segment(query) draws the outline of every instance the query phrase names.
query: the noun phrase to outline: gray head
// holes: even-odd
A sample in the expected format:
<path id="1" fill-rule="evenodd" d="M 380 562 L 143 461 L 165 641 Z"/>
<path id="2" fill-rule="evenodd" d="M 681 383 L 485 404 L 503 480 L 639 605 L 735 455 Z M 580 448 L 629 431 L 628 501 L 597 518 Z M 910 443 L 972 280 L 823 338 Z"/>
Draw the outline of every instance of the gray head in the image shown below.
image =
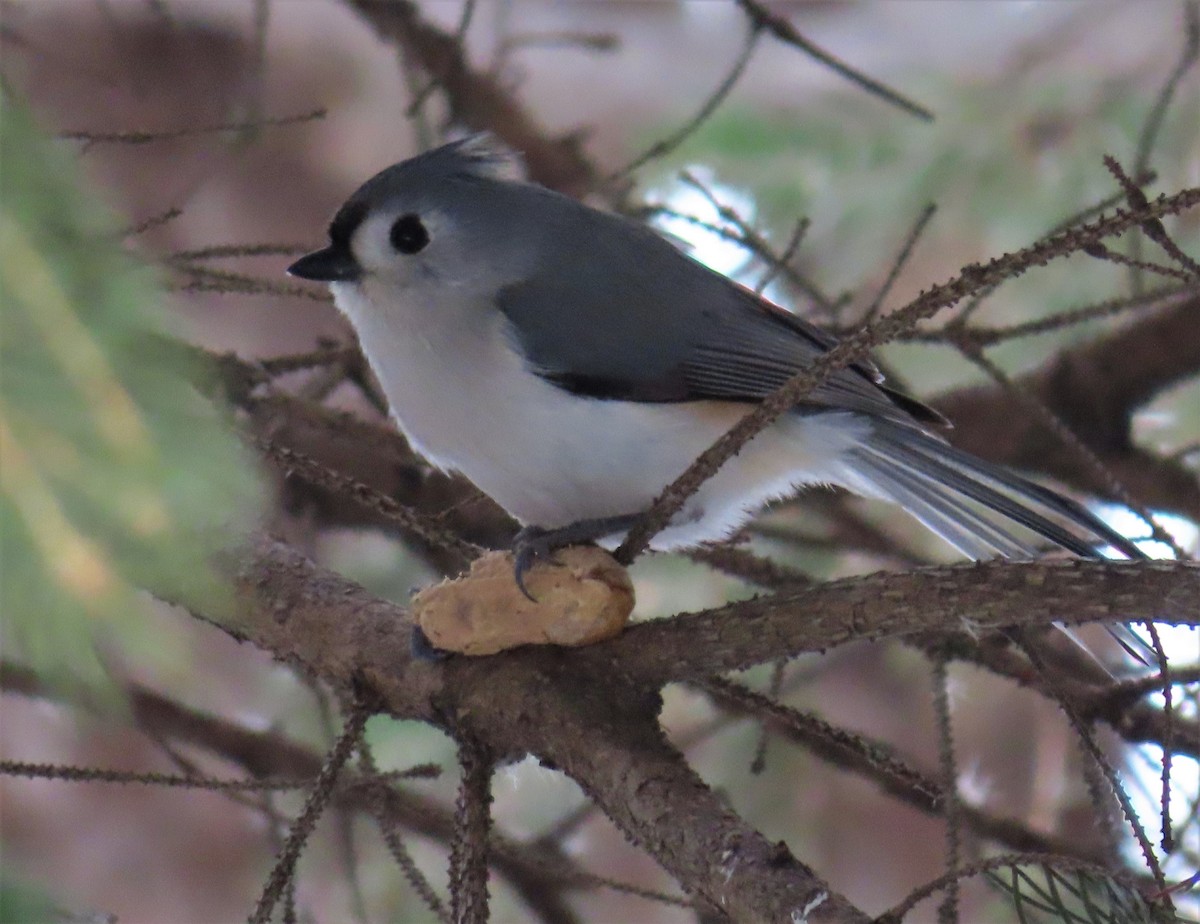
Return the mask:
<path id="1" fill-rule="evenodd" d="M 536 185 L 520 182 L 520 165 L 514 156 L 500 149 L 488 135 L 476 135 L 429 151 L 385 169 L 362 185 L 339 210 L 329 226 L 329 246 L 300 259 L 287 270 L 296 277 L 339 283 L 380 283 L 394 290 L 440 283 L 458 288 L 494 288 L 520 276 L 522 268 L 530 262 L 535 242 L 526 240 L 524 246 L 514 240 L 513 228 L 536 228 L 542 223 L 529 217 L 548 198 L 561 198 Z"/>

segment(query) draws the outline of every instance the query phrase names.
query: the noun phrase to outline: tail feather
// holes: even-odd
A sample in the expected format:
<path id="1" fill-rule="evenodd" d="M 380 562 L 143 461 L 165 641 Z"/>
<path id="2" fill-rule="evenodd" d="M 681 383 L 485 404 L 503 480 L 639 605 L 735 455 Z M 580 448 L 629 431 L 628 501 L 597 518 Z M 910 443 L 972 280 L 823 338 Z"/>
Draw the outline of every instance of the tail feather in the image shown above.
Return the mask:
<path id="1" fill-rule="evenodd" d="M 928 489 L 927 475 L 913 470 L 910 466 L 867 448 L 859 455 L 864 457 L 858 469 L 876 491 L 880 491 L 889 499 L 901 504 L 917 519 L 969 558 L 981 559 L 999 555 L 1010 558 L 1023 558 L 1037 555 L 1036 548 L 1020 539 L 966 504 L 950 491 L 935 492 Z"/>
<path id="2" fill-rule="evenodd" d="M 1118 533 L 1082 505 L 1051 490 L 955 448 L 916 428 L 884 420 L 875 420 L 868 441 L 848 453 L 846 485 L 855 491 L 895 502 L 967 557 L 978 560 L 997 556 L 1015 559 L 1033 559 L 1043 553 L 1045 540 L 1084 558 L 1107 558 L 1110 547 L 1131 560 L 1147 558 L 1134 542 Z M 1121 634 L 1114 628 L 1109 631 L 1127 653 L 1144 662 L 1132 645 L 1149 649 L 1145 642 L 1126 628 Z M 1067 629 L 1061 630 L 1090 655 L 1091 651 Z"/>
<path id="3" fill-rule="evenodd" d="M 1108 557 L 1103 550 L 1110 547 L 1131 560 L 1146 557 L 1131 540 L 1121 535 L 1080 504 L 998 466 L 992 465 L 914 428 L 877 420 L 867 444 L 850 453 L 849 466 L 871 492 L 901 505 L 964 554 L 975 559 L 997 556 L 1012 558 L 1035 557 L 1042 552 L 1037 537 L 1086 558 Z M 1012 532 L 1014 523 L 1033 535 L 1029 539 Z"/>

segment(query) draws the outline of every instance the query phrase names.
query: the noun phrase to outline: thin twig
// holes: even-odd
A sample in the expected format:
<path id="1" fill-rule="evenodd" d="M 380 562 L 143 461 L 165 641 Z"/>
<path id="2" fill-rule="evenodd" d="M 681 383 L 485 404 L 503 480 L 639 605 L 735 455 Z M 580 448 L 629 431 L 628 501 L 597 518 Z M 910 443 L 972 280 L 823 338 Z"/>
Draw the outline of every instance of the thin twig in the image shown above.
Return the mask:
<path id="1" fill-rule="evenodd" d="M 806 217 L 801 217 L 796 223 L 786 245 L 777 260 L 772 261 L 754 287 L 754 291 L 761 295 L 775 278 L 786 268 L 790 266 L 810 225 L 810 220 Z"/>
<path id="2" fill-rule="evenodd" d="M 942 786 L 942 805 L 945 821 L 946 867 L 947 886 L 943 900 L 938 908 L 938 924 L 956 924 L 959 917 L 959 871 L 961 867 L 960 844 L 961 833 L 960 828 L 961 805 L 958 793 L 958 776 L 953 735 L 948 670 L 949 660 L 945 655 L 934 654 L 932 666 L 933 702 L 938 735 L 939 764 Z"/>
<path id="3" fill-rule="evenodd" d="M 333 794 L 338 777 L 360 740 L 371 711 L 361 704 L 350 715 L 339 739 L 328 755 L 302 811 L 293 824 L 287 840 L 265 884 L 250 920 L 251 924 L 268 924 L 273 909 L 287 885 L 293 878 L 295 864 L 316 824 Z"/>
<path id="4" fill-rule="evenodd" d="M 1186 0 L 1182 5 L 1184 42 L 1176 65 L 1162 87 L 1146 117 L 1139 135 L 1135 153 L 1133 173 L 1137 178 L 1148 171 L 1150 159 L 1176 92 L 1185 75 L 1194 65 L 1200 55 L 1200 4 L 1193 0 Z M 1135 234 L 1131 241 L 1131 256 L 1135 264 L 1130 273 L 1131 290 L 1135 293 L 1140 292 L 1142 285 L 1141 274 L 1136 264 L 1141 254 L 1141 238 Z"/>
<path id="5" fill-rule="evenodd" d="M 1149 238 L 1156 243 L 1174 260 L 1183 268 L 1182 279 L 1200 278 L 1200 265 L 1180 249 L 1167 233 L 1160 219 L 1152 219 L 1141 224 L 1140 229 Z M 1117 160 L 1107 154 L 1104 158 L 1105 165 L 1121 185 L 1127 202 L 1133 208 L 1141 208 L 1147 201 L 1145 195 L 1139 186 L 1124 171 Z M 1151 264 L 1144 266 L 1138 263 L 1139 267 L 1149 269 L 1165 275 L 1170 275 L 1166 270 L 1170 269 Z"/>
<path id="6" fill-rule="evenodd" d="M 384 809 L 383 799 L 374 797 L 371 806 L 371 813 L 389 852 L 410 885 L 441 924 L 449 924 L 450 916 L 443 903 L 426 876 L 420 869 L 405 845 L 400 833 L 399 827 Z M 359 746 L 359 767 L 363 773 L 373 777 L 378 771 L 373 751 L 365 739 Z"/>
<path id="7" fill-rule="evenodd" d="M 982 347 L 1019 338 L 1054 332 L 1090 321 L 1117 316 L 1138 308 L 1152 308 L 1189 290 L 1191 286 L 1179 285 L 1167 285 L 1135 295 L 1119 297 L 1059 312 L 1047 317 L 1000 327 L 990 327 L 978 325 L 960 326 L 961 316 L 936 331 L 915 333 L 903 339 L 921 342 L 946 344 L 948 332 L 959 338 L 967 339 Z"/>
<path id="8" fill-rule="evenodd" d="M 1058 697 L 1058 703 L 1072 728 L 1085 753 L 1099 770 L 1118 803 L 1141 852 L 1147 868 L 1160 889 L 1166 889 L 1166 881 L 1157 857 L 1142 825 L 1116 772 L 1096 741 L 1092 730 L 1078 715 L 1075 709 L 1065 697 Z M 1045 664 L 1035 647 L 1027 644 L 1018 638 L 1017 644 L 1021 647 L 1037 669 L 1042 672 L 1051 688 L 1055 688 L 1056 680 L 1052 673 L 1047 671 Z M 1098 806 L 1104 803 L 1095 801 Z"/>
<path id="9" fill-rule="evenodd" d="M 257 438 L 255 443 L 263 452 L 290 472 L 295 472 L 305 479 L 349 496 L 433 546 L 453 553 L 464 561 L 470 561 L 482 553 L 483 549 L 445 530 L 432 518 L 397 502 L 390 497 L 355 479 L 332 469 L 303 453 L 265 438 Z"/>
<path id="10" fill-rule="evenodd" d="M 487 858 L 491 824 L 491 792 L 490 785 L 494 764 L 486 746 L 465 734 L 460 740 L 458 754 L 462 776 L 456 804 L 456 826 L 450 862 L 451 918 L 455 924 L 486 924 L 489 914 L 487 879 L 488 862 Z"/>
<path id="11" fill-rule="evenodd" d="M 752 57 L 762 33 L 762 24 L 752 23 L 747 33 L 742 49 L 733 65 L 720 83 L 701 105 L 695 115 L 674 132 L 650 146 L 647 150 L 604 179 L 604 185 L 612 185 L 652 160 L 660 158 L 676 149 L 702 125 L 729 94 L 742 76 Z"/>
<path id="12" fill-rule="evenodd" d="M 317 109 L 308 112 L 290 116 L 264 118 L 253 121 L 242 121 L 173 129 L 149 130 L 133 130 L 114 132 L 107 132 L 83 130 L 70 130 L 59 133 L 58 137 L 62 139 L 83 141 L 89 146 L 101 143 L 111 143 L 129 145 L 140 145 L 216 133 L 240 133 L 252 129 L 300 124 L 325 118 L 326 109 Z"/>
<path id="13" fill-rule="evenodd" d="M 779 40 L 796 47 L 827 66 L 836 73 L 870 93 L 925 121 L 932 121 L 934 117 L 931 111 L 852 67 L 814 44 L 795 29 L 790 22 L 766 9 L 758 0 L 736 0 L 737 4 L 743 9 L 757 27 L 766 29 Z"/>
<path id="14" fill-rule="evenodd" d="M 766 723 L 760 723 L 758 737 L 749 769 L 752 775 L 760 775 L 766 770 L 766 755 L 769 738 L 769 731 Z M 783 680 L 784 670 L 787 663 L 787 659 L 778 659 L 772 666 L 772 672 L 767 695 L 770 700 L 778 701 Z"/>
<path id="15" fill-rule="evenodd" d="M 200 776 L 187 776 L 149 772 L 120 771 L 101 768 L 18 761 L 5 759 L 0 761 L 0 775 L 50 779 L 67 782 L 135 784 L 169 788 L 199 789 L 220 792 L 247 792 L 288 791 L 312 786 L 315 781 L 310 778 L 286 778 L 268 777 L 253 779 L 225 780 Z M 434 764 L 423 764 L 360 781 L 356 785 L 402 779 L 430 779 L 440 774 L 441 768 Z"/>
<path id="16" fill-rule="evenodd" d="M 936 205 L 931 203 L 924 208 L 914 223 L 883 284 L 862 318 L 863 322 L 872 321 L 878 314 L 884 301 L 891 290 L 901 271 L 908 261 L 917 242 L 922 235 L 936 211 Z"/>

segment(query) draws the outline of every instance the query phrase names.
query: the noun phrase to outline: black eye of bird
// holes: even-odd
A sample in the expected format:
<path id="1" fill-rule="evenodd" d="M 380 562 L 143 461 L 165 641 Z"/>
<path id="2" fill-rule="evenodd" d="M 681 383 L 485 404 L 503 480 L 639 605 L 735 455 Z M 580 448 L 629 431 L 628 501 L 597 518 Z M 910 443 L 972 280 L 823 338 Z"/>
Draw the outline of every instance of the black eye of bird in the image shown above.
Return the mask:
<path id="1" fill-rule="evenodd" d="M 408 254 L 414 254 L 420 251 L 429 243 L 430 239 L 428 232 L 417 214 L 407 213 L 396 219 L 391 228 L 389 236 L 391 244 L 397 252 Z"/>

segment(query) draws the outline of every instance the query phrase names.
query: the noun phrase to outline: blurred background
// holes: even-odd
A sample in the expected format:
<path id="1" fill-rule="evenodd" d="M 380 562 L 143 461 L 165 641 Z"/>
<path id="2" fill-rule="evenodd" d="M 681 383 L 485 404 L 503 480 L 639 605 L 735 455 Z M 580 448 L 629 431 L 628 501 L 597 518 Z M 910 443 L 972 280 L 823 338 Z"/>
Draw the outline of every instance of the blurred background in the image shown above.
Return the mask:
<path id="1" fill-rule="evenodd" d="M 770 3 L 816 44 L 933 110 L 927 124 L 867 95 L 783 43 L 764 41 L 730 96 L 682 146 L 634 173 L 633 196 L 720 222 L 712 203 L 679 175 L 686 170 L 782 250 L 797 219 L 811 220 L 795 262 L 828 298 L 824 308 L 778 281 L 769 294 L 824 323 L 850 324 L 871 304 L 912 224 L 930 202 L 939 208 L 883 307 L 893 307 L 968 264 L 1021 246 L 1114 190 L 1101 155 L 1132 161 L 1140 128 L 1182 45 L 1180 5 L 1164 2 L 830 2 Z M 436 98 L 417 119 L 408 110 L 420 89 L 352 4 L 329 0 L 4 0 L 1 70 L 5 88 L 26 101 L 44 133 L 178 132 L 147 141 L 63 140 L 122 227 L 152 224 L 131 243 L 148 264 L 210 246 L 270 244 L 304 250 L 321 244 L 330 214 L 363 179 L 437 138 L 444 125 Z M 689 120 L 734 64 L 744 44 L 745 17 L 731 2 L 536 2 L 493 0 L 477 4 L 465 41 L 472 62 L 514 93 L 549 137 L 578 132 L 589 158 L 611 172 Z M 125 924 L 244 920 L 274 855 L 272 826 L 259 810 L 216 794 L 2 778 L 4 870 L 75 911 L 109 911 Z M 877 787 L 777 740 L 767 746 L 765 771 L 752 772 L 758 727 L 726 716 L 692 690 L 668 689 L 663 721 L 698 769 L 746 818 L 875 914 L 943 870 L 943 823 L 889 799 Z M 1068 837 L 1096 838 L 1077 748 L 1053 706 L 982 672 L 955 666 L 951 682 L 962 789 L 970 802 Z M 260 652 L 148 599 L 105 642 L 105 656 L 126 677 L 201 709 L 324 747 L 329 739 L 312 689 Z M 893 744 L 925 769 L 937 767 L 929 672 L 919 653 L 883 645 L 853 646 L 791 663 L 784 678 L 786 702 Z M 253 358 L 310 350 L 322 340 L 353 342 L 324 294 L 285 279 L 286 254 L 232 261 L 238 272 L 265 281 L 257 292 L 172 291 L 161 299 L 170 326 L 191 342 Z M 366 822 L 325 820 L 300 866 L 300 920 L 420 920 L 429 918 Z M 9 758 L 128 769 L 171 769 L 159 746 L 127 725 L 41 701 L 4 697 L 0 749 Z M 322 561 L 396 600 L 435 575 L 393 539 L 368 531 L 311 529 L 302 510 L 274 510 L 272 522 Z M 1003 287 L 979 315 L 996 326 L 1044 316 L 1112 294 L 1116 270 L 1073 260 Z M 518 838 L 536 838 L 584 804 L 576 785 L 528 760 L 500 770 L 494 783 L 497 826 Z M 685 560 L 658 556 L 634 569 L 643 618 L 720 604 L 749 592 L 742 583 Z M 589 871 L 668 892 L 674 883 L 595 811 L 581 814 L 563 843 Z M 1152 161 L 1161 190 L 1200 185 L 1199 84 L 1195 72 L 1181 86 Z M 896 379 L 922 397 L 982 379 L 949 348 L 903 343 L 882 353 Z M 431 728 L 373 718 L 368 735 L 389 768 L 431 761 L 453 766 L 454 744 Z M 1193 382 L 1164 396 L 1137 421 L 1143 443 L 1174 450 L 1200 436 L 1200 393 Z M 693 913 L 605 888 L 579 891 L 572 900 L 586 921 L 690 921 Z M 684 222 L 665 223 L 701 259 L 753 285 L 764 269 L 739 249 Z M 816 545 L 785 553 L 821 579 L 877 569 L 872 555 Z M 1095 326 L 1005 344 L 993 357 L 1012 373 L 1031 368 Z M 1123 753 L 1133 791 L 1153 824 L 1158 755 Z M 863 513 L 933 561 L 952 557 L 901 517 L 864 505 Z M 1007 921 L 1012 909 L 982 886 L 968 891 L 963 920 Z M 436 886 L 445 886 L 445 846 L 413 836 L 409 848 Z M 801 501 L 766 516 L 779 529 L 820 524 L 820 509 Z M 493 880 L 495 920 L 523 920 L 527 912 L 504 881 Z M 461 3 L 422 2 L 421 14 L 450 32 L 460 25 Z M 1196 764 L 1175 766 L 1180 811 L 1196 811 Z M 358 391 L 343 384 L 327 400 L 366 417 L 376 414 Z M 451 805 L 456 781 L 450 773 L 412 788 Z M 1200 239 L 1196 211 L 1176 223 L 1182 244 Z M 1195 550 L 1195 528 L 1175 523 L 1179 541 Z M 285 817 L 298 811 L 299 796 L 276 800 Z M 765 686 L 769 669 L 744 678 Z M 286 121 L 323 108 L 324 118 Z"/>

